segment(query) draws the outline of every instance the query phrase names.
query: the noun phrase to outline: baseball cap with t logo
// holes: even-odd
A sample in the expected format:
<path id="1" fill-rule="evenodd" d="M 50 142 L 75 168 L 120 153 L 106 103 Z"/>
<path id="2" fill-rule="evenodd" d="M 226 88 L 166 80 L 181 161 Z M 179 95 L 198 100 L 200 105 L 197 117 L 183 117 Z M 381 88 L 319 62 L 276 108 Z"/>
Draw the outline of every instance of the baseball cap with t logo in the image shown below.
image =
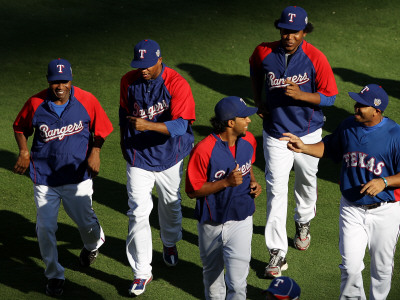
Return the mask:
<path id="1" fill-rule="evenodd" d="M 136 68 L 140 68 L 145 69 L 154 66 L 158 61 L 161 56 L 160 46 L 154 40 L 146 39 L 139 42 L 134 48 L 134 58 L 131 63 L 131 67 Z"/>

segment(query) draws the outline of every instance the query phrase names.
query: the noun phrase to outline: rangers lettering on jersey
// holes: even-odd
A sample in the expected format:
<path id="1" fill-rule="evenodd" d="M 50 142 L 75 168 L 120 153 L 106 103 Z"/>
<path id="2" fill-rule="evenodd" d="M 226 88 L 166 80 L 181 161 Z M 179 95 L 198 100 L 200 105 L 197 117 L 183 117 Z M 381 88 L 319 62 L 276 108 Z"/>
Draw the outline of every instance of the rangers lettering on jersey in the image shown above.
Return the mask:
<path id="1" fill-rule="evenodd" d="M 168 110 L 168 105 L 166 101 L 162 99 L 162 101 L 155 104 L 147 109 L 143 109 L 136 103 L 134 103 L 134 111 L 132 112 L 133 116 L 143 118 L 147 118 L 151 120 L 152 120 L 154 116 L 163 113 L 167 108 Z"/>
<path id="2" fill-rule="evenodd" d="M 285 83 L 286 79 L 290 80 L 298 85 L 301 85 L 306 83 L 310 81 L 310 78 L 309 78 L 307 73 L 305 71 L 304 75 L 298 74 L 300 75 L 294 75 L 290 77 L 284 78 L 276 78 L 276 76 L 273 72 L 269 72 L 267 76 L 269 80 L 269 84 L 270 90 L 277 88 L 282 88 L 287 86 L 289 85 Z"/>
<path id="3" fill-rule="evenodd" d="M 84 127 L 82 121 L 80 121 L 79 124 L 76 123 L 64 126 L 60 128 L 51 129 L 50 131 L 49 127 L 45 124 L 41 125 L 38 129 L 42 132 L 39 134 L 43 137 L 43 141 L 46 142 L 56 139 L 63 140 L 65 136 L 69 136 L 78 133 L 82 131 Z"/>
<path id="4" fill-rule="evenodd" d="M 374 174 L 378 176 L 382 174 L 382 170 L 385 165 L 385 163 L 381 161 L 377 163 L 376 164 L 376 159 L 375 157 L 371 157 L 370 159 L 366 161 L 367 154 L 360 152 L 349 152 L 345 154 L 344 153 L 343 158 L 347 167 L 355 167 L 366 168 L 369 172 L 373 172 Z"/>
<path id="5" fill-rule="evenodd" d="M 252 164 L 251 165 L 251 161 L 250 159 L 247 163 L 246 161 L 246 164 L 242 165 L 239 169 L 242 173 L 242 176 L 244 176 L 250 172 Z"/>
<path id="6" fill-rule="evenodd" d="M 250 172 L 252 166 L 251 159 L 250 160 L 238 168 L 239 169 L 237 170 L 242 172 L 242 176 L 244 176 Z M 214 176 L 215 180 L 211 181 L 213 182 L 217 180 L 223 179 L 224 178 L 226 173 L 225 170 L 220 170 L 216 172 Z"/>

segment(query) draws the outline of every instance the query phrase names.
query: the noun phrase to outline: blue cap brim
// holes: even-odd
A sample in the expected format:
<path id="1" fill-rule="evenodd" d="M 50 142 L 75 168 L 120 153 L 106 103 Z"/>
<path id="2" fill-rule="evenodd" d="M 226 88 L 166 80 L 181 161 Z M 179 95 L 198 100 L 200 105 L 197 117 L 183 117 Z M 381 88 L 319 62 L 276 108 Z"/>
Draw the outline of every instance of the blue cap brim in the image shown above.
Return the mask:
<path id="1" fill-rule="evenodd" d="M 259 108 L 251 107 L 247 107 L 245 110 L 241 111 L 239 115 L 235 116 L 237 117 L 241 117 L 242 118 L 250 116 L 256 113 L 258 109 Z"/>
<path id="2" fill-rule="evenodd" d="M 364 100 L 358 93 L 352 92 L 348 92 L 349 96 L 354 100 L 357 102 L 367 106 L 371 106 L 371 104 Z"/>
<path id="3" fill-rule="evenodd" d="M 131 67 L 136 68 L 143 68 L 141 69 L 149 68 L 157 64 L 158 60 L 158 59 L 154 60 L 132 60 L 131 65 Z"/>
<path id="4" fill-rule="evenodd" d="M 291 25 L 283 23 L 280 23 L 280 21 L 277 25 L 278 28 L 286 29 L 291 30 L 300 31 L 305 29 L 306 25 L 304 26 L 299 26 Z"/>
<path id="5" fill-rule="evenodd" d="M 47 80 L 48 82 L 57 81 L 72 81 L 72 76 L 66 75 L 55 75 L 51 76 L 47 76 Z"/>

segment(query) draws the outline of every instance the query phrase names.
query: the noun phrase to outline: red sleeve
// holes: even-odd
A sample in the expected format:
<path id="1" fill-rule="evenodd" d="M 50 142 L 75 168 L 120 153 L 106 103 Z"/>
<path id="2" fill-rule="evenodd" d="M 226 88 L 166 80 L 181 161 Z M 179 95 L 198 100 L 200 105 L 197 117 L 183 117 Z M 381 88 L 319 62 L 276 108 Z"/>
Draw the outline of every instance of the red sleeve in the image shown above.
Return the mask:
<path id="1" fill-rule="evenodd" d="M 32 135 L 34 131 L 32 121 L 36 110 L 43 102 L 46 96 L 47 90 L 46 89 L 28 99 L 28 101 L 26 102 L 13 123 L 13 127 L 14 131 L 18 133 L 22 133 L 26 136 Z"/>
<path id="2" fill-rule="evenodd" d="M 79 88 L 74 86 L 74 95 L 77 100 L 84 106 L 88 113 L 90 118 L 90 130 L 94 135 L 96 137 L 100 137 L 104 139 L 112 132 L 113 128 L 112 124 L 96 97 L 92 94 Z"/>
<path id="3" fill-rule="evenodd" d="M 251 132 L 247 131 L 245 137 L 242 138 L 247 141 L 252 145 L 253 149 L 252 163 L 253 165 L 256 159 L 256 152 L 257 142 L 254 136 Z"/>
<path id="4" fill-rule="evenodd" d="M 338 94 L 338 91 L 334 75 L 331 67 L 325 55 L 321 51 L 305 41 L 303 43 L 303 51 L 309 58 L 313 64 L 316 72 L 316 77 L 315 81 L 317 89 L 317 91 L 328 97 L 333 96 Z"/>
<path id="5" fill-rule="evenodd" d="M 137 70 L 132 70 L 124 75 L 121 79 L 120 88 L 120 107 L 124 109 L 129 113 L 128 104 L 128 87 L 135 81 L 140 77 L 140 72 Z"/>
<path id="6" fill-rule="evenodd" d="M 274 48 L 278 45 L 279 45 L 279 41 L 271 43 L 262 43 L 256 47 L 249 59 L 250 66 L 253 71 L 256 72 L 261 72 L 263 69 L 262 63 L 266 56 L 272 52 Z"/>
<path id="7" fill-rule="evenodd" d="M 165 81 L 165 85 L 167 88 L 171 96 L 171 104 L 170 104 L 172 120 L 176 119 L 181 118 L 188 120 L 192 124 L 195 120 L 195 104 L 194 100 L 190 86 L 186 80 L 180 75 L 175 71 L 167 67 L 166 66 L 163 75 L 162 75 Z"/>
<path id="8" fill-rule="evenodd" d="M 215 144 L 216 139 L 212 136 L 208 136 L 200 142 L 192 149 L 187 167 L 185 187 L 185 192 L 192 192 L 200 189 L 208 179 L 208 168 L 210 160 L 212 150 Z"/>

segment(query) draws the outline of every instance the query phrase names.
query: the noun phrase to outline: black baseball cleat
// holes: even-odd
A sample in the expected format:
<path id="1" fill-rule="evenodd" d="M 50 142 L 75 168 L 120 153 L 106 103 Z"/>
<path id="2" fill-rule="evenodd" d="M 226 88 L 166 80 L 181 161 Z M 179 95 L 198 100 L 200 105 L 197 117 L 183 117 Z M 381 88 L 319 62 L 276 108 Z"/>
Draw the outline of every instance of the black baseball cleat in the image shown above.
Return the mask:
<path id="1" fill-rule="evenodd" d="M 63 279 L 51 278 L 53 279 L 49 279 L 47 284 L 46 285 L 46 294 L 49 296 L 54 297 L 61 296 L 63 293 L 63 288 L 65 280 Z"/>
<path id="2" fill-rule="evenodd" d="M 98 250 L 90 251 L 83 247 L 80 254 L 79 261 L 81 266 L 84 267 L 88 267 L 92 264 L 93 264 L 97 257 L 99 252 Z"/>

